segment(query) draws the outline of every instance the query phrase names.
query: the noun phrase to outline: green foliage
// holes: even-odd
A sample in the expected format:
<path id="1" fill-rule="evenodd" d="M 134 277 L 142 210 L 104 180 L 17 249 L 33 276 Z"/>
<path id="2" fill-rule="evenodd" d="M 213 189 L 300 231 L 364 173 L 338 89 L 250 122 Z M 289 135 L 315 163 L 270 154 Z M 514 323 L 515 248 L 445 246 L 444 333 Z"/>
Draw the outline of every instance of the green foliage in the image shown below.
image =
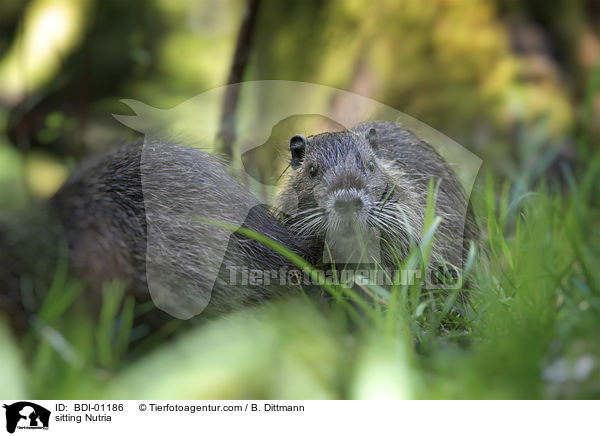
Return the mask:
<path id="1" fill-rule="evenodd" d="M 26 377 L 27 371 L 25 367 L 20 348 L 7 325 L 6 321 L 3 316 L 0 320 L 0 351 L 2 354 L 2 359 L 0 365 L 0 399 L 28 398 L 27 391 Z"/>
<path id="2" fill-rule="evenodd" d="M 32 396 L 38 398 L 73 398 L 73 396 L 91 396 L 108 377 L 123 364 L 130 342 L 134 310 L 134 301 L 132 296 L 125 296 L 122 284 L 115 282 L 106 283 L 103 289 L 99 315 L 97 321 L 81 293 L 83 286 L 67 277 L 67 266 L 65 260 L 60 260 L 57 266 L 55 276 L 44 301 L 31 323 L 32 327 L 24 337 L 24 354 L 29 357 L 29 366 L 28 389 Z"/>
<path id="3" fill-rule="evenodd" d="M 600 191 L 600 154 L 594 140 L 600 84 L 600 66 L 576 74 L 579 30 L 594 27 L 581 2 L 561 1 L 557 8 L 520 1 L 386 1 L 373 5 L 357 2 L 283 2 L 271 0 L 263 2 L 245 79 L 301 80 L 351 90 L 394 106 L 467 143 L 490 164 L 475 200 L 485 235 L 482 247 L 472 246 L 464 273 L 470 303 L 465 306 L 456 291 L 435 292 L 425 289 L 421 279 L 384 288 L 368 281 L 357 282 L 354 288 L 325 284 L 319 289 L 328 304 L 306 297 L 271 303 L 197 324 L 172 319 L 152 328 L 135 322 L 155 309 L 152 303 L 136 304 L 119 283 L 108 283 L 99 294 L 84 295 L 82 285 L 67 275 L 67 263 L 59 260 L 52 283 L 33 293 L 46 296 L 22 337 L 15 338 L 0 319 L 0 398 L 600 398 Z M 116 0 L 90 2 L 58 1 L 77 12 L 77 20 L 63 22 L 75 29 L 62 51 L 46 50 L 40 62 L 15 62 L 33 56 L 19 41 L 41 29 L 32 24 L 31 13 L 46 3 L 9 0 L 0 5 L 0 65 L 9 79 L 0 88 L 0 211 L 23 210 L 34 196 L 50 196 L 66 176 L 62 163 L 89 151 L 111 147 L 130 134 L 107 114 L 122 111 L 116 100 L 124 96 L 166 108 L 213 87 L 225 84 L 242 11 L 242 3 L 155 1 L 140 5 Z M 526 16 L 555 34 L 562 65 L 542 49 L 526 59 L 510 50 L 510 29 L 496 9 Z M 400 269 L 426 271 L 437 224 L 431 194 L 421 248 L 398 262 Z M 572 141 L 581 165 L 573 173 L 566 164 L 559 169 L 561 187 L 540 181 Z M 258 234 L 246 233 L 288 256 L 314 279 L 319 275 L 310 265 Z M 38 281 L 22 279 L 23 286 L 38 287 Z M 528 77 L 527 65 L 542 67 Z M 589 73 L 590 81 L 579 80 L 579 74 Z"/>
<path id="4" fill-rule="evenodd" d="M 596 154 L 587 171 L 577 176 L 567 172 L 568 191 L 561 195 L 542 184 L 527 196 L 513 197 L 509 183 L 498 184 L 489 176 L 478 208 L 484 211 L 486 235 L 482 252 L 472 250 L 466 268 L 474 283 L 468 308 L 458 304 L 457 291 L 433 292 L 424 289 L 421 278 L 407 284 L 397 281 L 389 290 L 361 280 L 362 294 L 340 285 L 323 285 L 323 291 L 335 297 L 326 305 L 309 298 L 292 299 L 241 311 L 179 333 L 174 339 L 165 340 L 165 332 L 157 331 L 153 345 L 140 354 L 138 342 L 129 343 L 135 310 L 131 297 L 124 298 L 122 285 L 113 282 L 104 287 L 99 317 L 95 321 L 81 300 L 79 285 L 65 277 L 65 264 L 59 263 L 48 296 L 25 343 L 24 354 L 32 356 L 27 367 L 30 397 L 191 398 L 597 398 L 600 392 L 599 345 L 597 338 L 600 331 L 600 274 L 595 266 L 600 258 L 599 205 L 594 195 L 600 187 L 600 154 Z M 241 230 L 293 259 L 305 272 L 316 274 L 312 267 L 263 236 L 247 230 Z M 422 244 L 430 245 L 436 222 L 431 201 Z M 428 259 L 415 251 L 401 263 L 402 268 L 415 269 Z M 177 322 L 168 329 L 168 336 L 185 324 Z"/>

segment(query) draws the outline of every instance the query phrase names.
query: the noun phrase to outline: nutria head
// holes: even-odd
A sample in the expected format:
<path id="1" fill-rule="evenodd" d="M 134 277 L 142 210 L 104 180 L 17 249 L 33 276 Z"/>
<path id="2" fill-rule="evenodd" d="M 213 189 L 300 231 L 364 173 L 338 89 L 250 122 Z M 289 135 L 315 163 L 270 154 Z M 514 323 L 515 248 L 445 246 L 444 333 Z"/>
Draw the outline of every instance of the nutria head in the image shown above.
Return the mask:
<path id="1" fill-rule="evenodd" d="M 290 139 L 290 146 L 292 175 L 281 196 L 280 205 L 287 218 L 290 228 L 305 237 L 324 241 L 326 236 L 333 243 L 360 239 L 369 234 L 376 238 L 378 243 L 382 236 L 394 245 L 401 239 L 407 247 L 409 243 L 408 230 L 410 224 L 418 221 L 410 209 L 414 194 L 403 185 L 401 172 L 379 157 L 377 153 L 379 139 L 376 128 L 368 127 L 360 131 L 345 130 L 340 132 L 325 133 L 306 138 L 298 134 Z"/>

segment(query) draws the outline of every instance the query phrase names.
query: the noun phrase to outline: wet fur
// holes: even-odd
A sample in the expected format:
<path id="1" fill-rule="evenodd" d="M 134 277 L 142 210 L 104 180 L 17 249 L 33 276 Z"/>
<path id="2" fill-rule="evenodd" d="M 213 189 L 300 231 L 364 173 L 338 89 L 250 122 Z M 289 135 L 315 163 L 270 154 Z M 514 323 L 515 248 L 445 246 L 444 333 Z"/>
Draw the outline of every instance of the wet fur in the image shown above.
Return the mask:
<path id="1" fill-rule="evenodd" d="M 332 212 L 330 197 L 336 192 L 359 196 L 369 212 L 367 224 L 377 227 L 386 243 L 381 244 L 382 261 L 387 268 L 397 267 L 396 255 L 401 260 L 408 254 L 412 243 L 419 245 L 422 237 L 430 179 L 439 184 L 435 212 L 442 220 L 436 233 L 432 250 L 433 268 L 447 262 L 460 268 L 468 251 L 469 240 L 478 240 L 478 229 L 463 188 L 451 168 L 433 148 L 399 125 L 387 122 L 367 122 L 345 131 L 321 134 L 309 137 L 301 164 L 293 169 L 279 202 L 279 207 L 287 216 L 286 224 L 311 248 L 310 255 L 312 263 L 327 262 L 322 257 L 326 232 L 336 232 L 336 220 L 331 218 Z M 372 145 L 366 133 L 372 129 L 377 133 Z M 318 167 L 319 176 L 311 177 L 308 169 Z M 370 161 L 374 162 L 374 169 L 369 168 Z"/>

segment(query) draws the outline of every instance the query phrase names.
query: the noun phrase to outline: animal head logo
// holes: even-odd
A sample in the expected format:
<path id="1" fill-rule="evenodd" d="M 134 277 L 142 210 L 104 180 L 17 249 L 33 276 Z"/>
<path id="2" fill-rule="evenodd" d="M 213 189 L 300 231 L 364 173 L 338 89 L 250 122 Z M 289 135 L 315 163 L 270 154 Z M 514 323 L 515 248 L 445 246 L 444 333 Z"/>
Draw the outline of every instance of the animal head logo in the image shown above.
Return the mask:
<path id="1" fill-rule="evenodd" d="M 9 433 L 14 433 L 16 429 L 48 429 L 50 416 L 50 411 L 41 406 L 30 402 L 22 401 L 8 405 L 4 405 L 6 418 L 6 428 Z"/>
<path id="2" fill-rule="evenodd" d="M 193 174 L 181 173 L 178 193 L 166 188 L 172 184 L 163 178 L 169 173 L 170 163 L 161 158 L 160 143 L 194 144 L 199 153 L 216 151 L 217 138 L 224 137 L 220 125 L 232 126 L 221 122 L 225 97 L 234 94 L 239 97 L 235 117 L 235 132 L 224 132 L 234 140 L 231 165 L 248 185 L 253 193 L 273 193 L 275 184 L 260 179 L 247 163 L 247 157 L 266 147 L 274 167 L 285 168 L 290 161 L 294 164 L 294 152 L 305 137 L 330 130 L 343 130 L 369 120 L 391 121 L 402 125 L 433 147 L 454 169 L 468 197 L 481 163 L 479 158 L 440 132 L 393 108 L 371 99 L 338 89 L 309 83 L 285 81 L 253 81 L 212 89 L 169 109 L 158 109 L 133 100 L 123 100 L 137 115 L 114 115 L 122 124 L 145 134 L 141 170 L 145 209 L 148 217 L 170 214 L 168 220 L 147 220 L 147 282 L 152 299 L 159 308 L 178 318 L 188 319 L 202 312 L 208 304 L 233 231 L 208 225 L 198 225 L 195 237 L 200 247 L 204 239 L 210 252 L 203 253 L 204 280 L 201 284 L 189 274 L 185 262 L 176 260 L 165 266 L 163 250 L 171 245 L 170 253 L 178 253 L 177 245 L 182 241 L 173 234 L 193 215 L 210 219 L 223 218 L 217 212 L 206 211 L 194 204 L 193 192 L 198 183 Z M 326 237 L 337 250 L 334 254 L 336 263 L 351 260 L 354 243 L 345 244 L 338 233 L 328 232 Z M 234 204 L 223 204 L 221 210 L 226 209 L 230 226 L 241 226 L 248 215 L 250 207 L 238 207 Z M 338 216 L 341 225 L 331 227 L 338 230 L 343 223 L 343 213 L 357 202 L 349 193 L 340 193 L 333 216 Z M 377 232 L 363 232 L 366 247 L 379 246 Z M 370 250 L 369 256 L 377 260 L 377 251 Z M 289 121 L 299 119 L 308 121 L 300 125 Z M 268 203 L 272 200 L 266 195 L 260 202 Z M 273 149 L 274 143 L 289 150 Z M 288 207 L 295 202 L 287 198 Z M 324 258 L 333 254 L 323 253 Z"/>

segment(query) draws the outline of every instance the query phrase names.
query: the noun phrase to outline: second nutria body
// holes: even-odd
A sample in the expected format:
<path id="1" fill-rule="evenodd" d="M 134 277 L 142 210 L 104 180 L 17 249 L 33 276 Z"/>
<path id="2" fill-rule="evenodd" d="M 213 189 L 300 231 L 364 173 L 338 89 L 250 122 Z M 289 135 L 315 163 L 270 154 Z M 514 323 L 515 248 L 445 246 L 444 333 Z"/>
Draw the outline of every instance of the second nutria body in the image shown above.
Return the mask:
<path id="1" fill-rule="evenodd" d="M 296 267 L 291 262 L 259 242 L 234 231 L 241 226 L 267 236 L 298 255 L 305 257 L 296 237 L 230 174 L 225 164 L 214 155 L 195 148 L 157 141 L 148 141 L 143 145 L 129 147 L 106 154 L 81 165 L 51 200 L 53 215 L 57 216 L 70 250 L 69 261 L 73 270 L 97 288 L 108 279 L 114 278 L 126 283 L 131 290 L 142 297 L 150 292 L 155 304 L 172 315 L 185 319 L 198 314 L 208 306 L 211 311 L 224 311 L 268 298 L 282 291 L 281 287 L 254 282 L 244 286 L 230 283 L 231 273 L 242 269 L 267 270 Z"/>

